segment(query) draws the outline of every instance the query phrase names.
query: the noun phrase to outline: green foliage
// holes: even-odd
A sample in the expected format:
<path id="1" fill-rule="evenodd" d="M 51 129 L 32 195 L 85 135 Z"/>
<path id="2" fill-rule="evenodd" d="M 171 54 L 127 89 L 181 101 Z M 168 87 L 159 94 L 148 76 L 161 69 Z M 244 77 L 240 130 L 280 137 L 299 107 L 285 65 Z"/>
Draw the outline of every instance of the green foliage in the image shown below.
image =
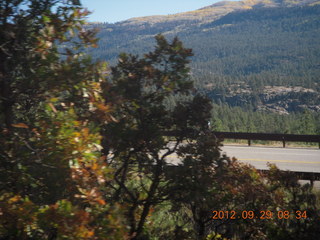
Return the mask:
<path id="1" fill-rule="evenodd" d="M 78 204 L 73 203 L 67 200 L 58 200 L 55 204 L 42 206 L 35 204 L 27 198 L 23 198 L 20 196 L 7 193 L 1 196 L 0 209 L 1 207 L 0 231 L 2 239 L 104 239 L 107 237 L 113 239 L 125 239 L 125 232 L 121 229 L 122 221 L 117 214 L 111 214 L 116 211 L 118 212 L 122 211 L 116 207 L 111 208 L 107 205 L 91 205 L 85 209 Z M 109 212 L 109 214 L 101 214 L 104 212 Z"/>
<path id="2" fill-rule="evenodd" d="M 315 220 L 319 217 L 319 213 L 317 203 L 318 200 L 312 191 L 312 187 L 308 184 L 301 186 L 293 174 L 289 173 L 282 173 L 274 166 L 270 166 L 270 170 L 267 177 L 269 190 L 273 192 L 272 196 L 275 210 L 285 210 L 290 211 L 291 215 L 289 219 L 287 220 L 276 218 L 268 225 L 267 231 L 267 235 L 273 239 L 315 239 L 319 238 L 319 222 Z M 307 215 L 307 218 L 298 219 L 291 214 L 297 211 L 306 211 Z"/>

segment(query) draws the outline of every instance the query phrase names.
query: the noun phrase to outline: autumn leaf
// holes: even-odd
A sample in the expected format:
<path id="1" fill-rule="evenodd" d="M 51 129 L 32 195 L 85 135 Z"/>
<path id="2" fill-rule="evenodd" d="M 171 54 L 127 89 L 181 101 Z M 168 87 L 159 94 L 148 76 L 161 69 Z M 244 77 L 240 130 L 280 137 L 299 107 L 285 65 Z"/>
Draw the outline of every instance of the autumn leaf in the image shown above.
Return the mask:
<path id="1" fill-rule="evenodd" d="M 23 128 L 28 129 L 29 128 L 26 124 L 22 123 L 18 123 L 16 124 L 12 124 L 13 127 L 19 128 Z"/>
<path id="2" fill-rule="evenodd" d="M 107 204 L 106 203 L 105 201 L 101 199 L 98 199 L 96 200 L 98 204 L 103 205 Z"/>

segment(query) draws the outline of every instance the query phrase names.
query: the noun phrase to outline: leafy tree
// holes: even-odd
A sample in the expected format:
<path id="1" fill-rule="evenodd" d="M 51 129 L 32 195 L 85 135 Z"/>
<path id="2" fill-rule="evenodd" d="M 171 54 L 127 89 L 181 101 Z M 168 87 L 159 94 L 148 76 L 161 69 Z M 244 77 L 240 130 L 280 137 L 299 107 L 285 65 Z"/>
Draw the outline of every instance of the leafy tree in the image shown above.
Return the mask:
<path id="1" fill-rule="evenodd" d="M 217 190 L 220 189 L 220 184 L 226 171 L 226 167 L 230 164 L 230 159 L 225 156 L 221 156 L 219 148 L 221 145 L 214 135 L 207 132 L 206 133 L 191 139 L 183 146 L 179 148 L 178 154 L 183 161 L 173 170 L 169 176 L 173 184 L 171 191 L 170 201 L 172 199 L 173 209 L 186 209 L 186 212 L 180 210 L 181 214 L 185 215 L 186 219 L 193 224 L 191 228 L 194 230 L 193 239 L 204 239 L 210 232 L 210 227 L 212 224 L 212 215 L 210 210 L 214 208 L 224 208 L 225 203 L 219 202 L 220 197 Z"/>
<path id="2" fill-rule="evenodd" d="M 104 126 L 104 133 L 107 137 L 103 145 L 105 153 L 110 152 L 109 164 L 115 169 L 113 181 L 109 182 L 114 191 L 110 201 L 120 201 L 128 205 L 127 214 L 128 221 L 131 228 L 130 232 L 132 239 L 140 239 L 143 235 L 144 227 L 151 210 L 168 197 L 168 187 L 170 183 L 165 178 L 165 170 L 170 157 L 176 153 L 180 144 L 189 136 L 196 136 L 207 128 L 207 122 L 210 117 L 211 104 L 208 99 L 199 95 L 193 95 L 193 87 L 188 75 L 187 58 L 192 55 L 191 50 L 184 48 L 181 42 L 176 37 L 170 44 L 163 36 L 157 35 L 157 45 L 154 51 L 147 54 L 142 58 L 124 54 L 120 56 L 119 63 L 112 70 L 112 78 L 109 88 L 111 94 L 106 93 L 106 101 L 114 102 L 121 100 L 120 104 L 114 106 L 114 117 L 118 120 Z M 167 101 L 175 95 L 176 99 L 175 106 L 168 107 Z"/>
<path id="3" fill-rule="evenodd" d="M 100 156 L 100 135 L 97 117 L 102 121 L 111 121 L 110 114 L 100 95 L 101 91 L 100 83 L 104 78 L 105 67 L 99 63 L 92 63 L 89 57 L 81 56 L 83 47 L 95 44 L 94 32 L 83 30 L 84 19 L 89 12 L 82 9 L 78 1 L 53 1 L 49 0 L 33 1 L 17 1 L 5 0 L 0 3 L 0 155 L 1 162 L 0 167 L 0 239 L 94 239 L 98 238 L 125 239 L 126 231 L 122 228 L 121 213 L 116 204 L 112 206 L 107 204 L 102 194 L 102 188 L 108 176 L 108 167 Z"/>
<path id="4" fill-rule="evenodd" d="M 319 200 L 313 192 L 313 186 L 309 184 L 300 185 L 297 178 L 293 173 L 287 172 L 282 172 L 271 164 L 267 177 L 268 184 L 267 185 L 270 192 L 272 192 L 270 196 L 274 205 L 272 206 L 275 212 L 278 210 L 290 212 L 290 217 L 287 219 L 282 219 L 276 216 L 271 223 L 266 226 L 266 232 L 268 237 L 274 239 L 319 239 L 320 233 L 320 223 L 316 220 L 320 216 L 317 204 Z M 305 215 L 300 215 L 305 211 Z M 301 214 L 297 214 L 298 211 Z M 300 216 L 304 216 L 301 219 Z"/>

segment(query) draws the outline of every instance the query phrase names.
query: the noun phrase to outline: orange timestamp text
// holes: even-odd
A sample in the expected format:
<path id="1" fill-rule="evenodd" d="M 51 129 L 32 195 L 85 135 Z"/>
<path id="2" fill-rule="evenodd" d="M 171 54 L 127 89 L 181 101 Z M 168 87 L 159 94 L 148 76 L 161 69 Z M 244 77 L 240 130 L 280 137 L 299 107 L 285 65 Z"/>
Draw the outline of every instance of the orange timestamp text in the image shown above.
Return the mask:
<path id="1" fill-rule="evenodd" d="M 219 210 L 215 210 L 211 212 L 213 213 L 212 219 L 215 220 L 232 219 L 230 220 L 243 219 L 262 219 L 260 220 L 269 219 L 301 219 L 307 219 L 307 211 L 299 211 L 301 210 L 294 211 L 284 210 L 274 211 L 268 210 L 254 211 L 250 210 L 236 211 L 233 210 L 229 211 Z"/>

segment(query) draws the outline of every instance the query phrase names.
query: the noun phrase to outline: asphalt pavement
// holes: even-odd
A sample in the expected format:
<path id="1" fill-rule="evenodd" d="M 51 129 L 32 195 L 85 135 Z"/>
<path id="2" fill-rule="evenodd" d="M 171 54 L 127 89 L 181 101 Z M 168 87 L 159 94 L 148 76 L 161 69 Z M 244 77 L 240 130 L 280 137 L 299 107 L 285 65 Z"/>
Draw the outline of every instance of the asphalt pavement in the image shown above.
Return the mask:
<path id="1" fill-rule="evenodd" d="M 268 169 L 267 163 L 271 163 L 276 165 L 279 169 L 284 170 L 294 171 L 301 172 L 315 172 L 320 173 L 320 149 L 294 148 L 283 148 L 269 147 L 229 146 L 225 146 L 222 148 L 222 152 L 227 154 L 227 156 L 237 158 L 238 160 L 252 165 L 258 169 L 262 170 L 264 169 Z"/>
<path id="2" fill-rule="evenodd" d="M 279 169 L 300 172 L 311 172 L 320 173 L 320 149 L 314 148 L 284 148 L 274 147 L 242 146 L 227 145 L 222 147 L 222 153 L 224 153 L 228 156 L 237 158 L 239 161 L 247 163 L 251 165 L 260 170 L 268 169 L 268 163 L 275 164 Z M 179 163 L 180 161 L 177 156 L 174 154 L 167 157 L 167 162 L 175 165 Z"/>

